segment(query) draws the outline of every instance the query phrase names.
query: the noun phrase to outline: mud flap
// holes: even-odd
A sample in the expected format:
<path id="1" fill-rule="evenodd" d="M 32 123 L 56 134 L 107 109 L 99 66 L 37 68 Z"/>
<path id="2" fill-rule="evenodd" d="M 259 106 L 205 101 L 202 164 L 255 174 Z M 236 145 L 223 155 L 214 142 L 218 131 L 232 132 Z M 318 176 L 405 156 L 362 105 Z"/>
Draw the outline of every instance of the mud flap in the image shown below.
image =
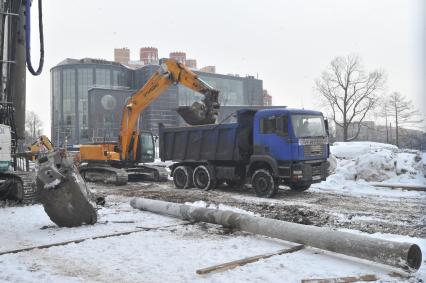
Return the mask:
<path id="1" fill-rule="evenodd" d="M 47 214 L 54 223 L 61 227 L 72 227 L 79 226 L 83 224 L 95 224 L 97 221 L 97 213 L 95 207 L 91 201 L 91 194 L 86 185 L 83 179 L 74 165 L 66 156 L 65 151 L 58 151 L 50 153 L 44 158 L 39 159 L 39 168 L 36 181 L 39 191 L 39 198 Z"/>

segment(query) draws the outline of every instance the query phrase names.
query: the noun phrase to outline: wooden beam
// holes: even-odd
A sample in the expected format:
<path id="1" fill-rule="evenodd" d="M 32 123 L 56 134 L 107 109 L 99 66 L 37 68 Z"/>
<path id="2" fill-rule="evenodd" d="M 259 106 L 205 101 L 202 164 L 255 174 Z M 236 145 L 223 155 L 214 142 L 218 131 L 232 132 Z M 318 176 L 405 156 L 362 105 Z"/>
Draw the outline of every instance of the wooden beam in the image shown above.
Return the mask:
<path id="1" fill-rule="evenodd" d="M 235 268 L 250 263 L 255 262 L 261 259 L 265 259 L 276 255 L 280 255 L 282 254 L 295 252 L 300 250 L 304 248 L 304 245 L 298 245 L 293 247 L 277 251 L 278 252 L 269 253 L 250 257 L 244 258 L 242 259 L 229 262 L 197 270 L 196 273 L 199 274 L 205 274 L 213 272 L 219 272 Z"/>
<path id="2" fill-rule="evenodd" d="M 1 252 L 0 251 L 0 255 L 11 254 L 22 252 L 29 251 L 36 249 L 44 249 L 56 246 L 62 246 L 67 245 L 73 243 L 80 243 L 87 240 L 91 240 L 100 239 L 119 236 L 132 234 L 145 231 L 156 230 L 164 229 L 165 228 L 190 224 L 190 222 L 185 222 L 177 224 L 155 227 L 135 227 L 139 229 L 128 231 L 109 234 L 90 237 L 72 240 L 60 242 L 49 244 L 18 249 Z"/>

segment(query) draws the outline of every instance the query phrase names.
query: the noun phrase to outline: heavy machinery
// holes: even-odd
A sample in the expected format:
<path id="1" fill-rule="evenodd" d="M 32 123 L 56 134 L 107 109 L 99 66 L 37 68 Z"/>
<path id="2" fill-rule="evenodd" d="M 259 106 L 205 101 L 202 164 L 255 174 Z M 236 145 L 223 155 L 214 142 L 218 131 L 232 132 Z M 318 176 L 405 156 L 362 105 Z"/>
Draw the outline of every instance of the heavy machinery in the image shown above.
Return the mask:
<path id="1" fill-rule="evenodd" d="M 80 147 L 80 172 L 86 181 L 113 183 L 117 185 L 122 185 L 132 178 L 145 177 L 150 177 L 156 181 L 167 180 L 167 172 L 164 168 L 152 166 L 145 163 L 154 161 L 155 150 L 152 133 L 140 131 L 139 126 L 140 113 L 147 107 L 172 84 L 181 84 L 204 95 L 204 99 L 200 102 L 196 102 L 191 106 L 185 106 L 177 109 L 178 114 L 190 125 L 202 125 L 215 123 L 219 108 L 218 97 L 219 91 L 210 86 L 199 78 L 195 73 L 181 63 L 171 59 L 163 59 L 159 68 L 152 76 L 143 87 L 130 97 L 123 109 L 118 143 L 87 144 Z"/>
<path id="2" fill-rule="evenodd" d="M 292 190 L 299 191 L 307 190 L 311 184 L 325 180 L 328 174 L 328 162 L 329 150 L 327 125 L 321 112 L 311 110 L 282 108 L 260 110 L 244 109 L 237 111 L 237 122 L 233 123 L 190 127 L 165 128 L 160 126 L 160 158 L 164 161 L 176 161 L 171 167 L 171 172 L 176 187 L 180 189 L 195 187 L 206 190 L 212 189 L 218 184 L 224 182 L 231 186 L 241 185 L 249 181 L 259 197 L 272 197 L 277 191 L 279 184 L 288 185 Z"/>
<path id="3" fill-rule="evenodd" d="M 40 136 L 40 137 L 29 146 L 28 145 L 27 149 L 31 156 L 31 160 L 33 161 L 37 160 L 40 156 L 41 155 L 48 153 L 46 152 L 51 152 L 55 149 L 53 144 L 47 136 L 43 135 Z"/>
<path id="4" fill-rule="evenodd" d="M 1 165 L 0 172 L 0 199 L 12 199 L 25 202 L 33 202 L 37 196 L 34 182 L 35 172 L 28 172 L 28 161 L 24 152 L 23 144 L 25 127 L 26 66 L 33 75 L 40 75 L 43 65 L 43 34 L 41 18 L 41 0 L 39 0 L 40 53 L 40 61 L 38 69 L 35 71 L 32 66 L 30 56 L 30 9 L 31 1 L 15 0 L 0 0 L 0 115 L 0 161 Z"/>

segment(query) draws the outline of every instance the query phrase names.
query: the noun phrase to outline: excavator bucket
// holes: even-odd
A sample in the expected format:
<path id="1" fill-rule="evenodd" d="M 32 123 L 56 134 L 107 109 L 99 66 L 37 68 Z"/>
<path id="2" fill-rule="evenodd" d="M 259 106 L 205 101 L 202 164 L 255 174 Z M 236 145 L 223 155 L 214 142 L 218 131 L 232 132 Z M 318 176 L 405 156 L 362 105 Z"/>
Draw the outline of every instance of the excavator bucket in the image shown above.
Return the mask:
<path id="1" fill-rule="evenodd" d="M 184 119 L 184 121 L 190 125 L 200 125 L 213 124 L 216 122 L 217 116 L 217 111 L 214 109 L 210 111 L 207 111 L 205 105 L 199 102 L 194 102 L 192 106 L 182 106 L 180 107 L 176 110 L 180 116 Z"/>
<path id="2" fill-rule="evenodd" d="M 39 197 L 40 201 L 43 205 L 46 212 L 52 221 L 60 227 L 72 227 L 79 226 L 83 224 L 95 224 L 97 221 L 97 213 L 94 205 L 91 201 L 91 194 L 81 176 L 71 160 L 67 158 L 65 150 L 48 153 L 48 154 L 38 160 L 39 168 L 36 180 L 39 192 Z"/>

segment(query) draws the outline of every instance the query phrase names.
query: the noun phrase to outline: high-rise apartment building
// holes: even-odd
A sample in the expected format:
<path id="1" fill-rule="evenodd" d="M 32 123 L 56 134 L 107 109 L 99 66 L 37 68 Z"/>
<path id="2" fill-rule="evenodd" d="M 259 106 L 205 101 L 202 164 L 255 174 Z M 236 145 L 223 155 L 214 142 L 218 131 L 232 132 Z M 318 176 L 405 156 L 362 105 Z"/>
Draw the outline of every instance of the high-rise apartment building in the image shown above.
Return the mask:
<path id="1" fill-rule="evenodd" d="M 130 50 L 127 48 L 115 48 L 114 51 L 114 61 L 123 64 L 128 64 L 128 63 L 130 60 Z"/>

